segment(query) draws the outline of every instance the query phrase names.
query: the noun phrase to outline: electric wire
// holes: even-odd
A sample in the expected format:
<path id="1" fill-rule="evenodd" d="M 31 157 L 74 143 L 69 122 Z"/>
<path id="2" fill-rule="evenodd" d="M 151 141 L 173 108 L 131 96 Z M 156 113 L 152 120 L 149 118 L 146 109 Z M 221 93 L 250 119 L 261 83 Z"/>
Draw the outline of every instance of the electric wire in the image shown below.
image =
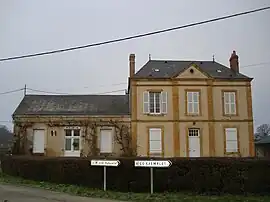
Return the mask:
<path id="1" fill-rule="evenodd" d="M 236 17 L 249 14 L 266 10 L 270 9 L 270 6 L 266 7 L 251 10 L 234 14 L 224 16 L 210 19 L 208 20 L 201 21 L 180 26 L 164 29 L 146 33 L 135 35 L 130 36 L 116 39 L 99 42 L 80 46 L 76 46 L 63 49 L 59 49 L 55 50 L 36 53 L 10 57 L 4 58 L 0 58 L 0 62 L 14 60 L 26 58 L 36 57 L 39 56 L 48 55 L 65 52 L 70 51 L 92 47 L 115 43 L 144 37 L 163 33 L 186 28 L 214 22 L 227 19 Z"/>

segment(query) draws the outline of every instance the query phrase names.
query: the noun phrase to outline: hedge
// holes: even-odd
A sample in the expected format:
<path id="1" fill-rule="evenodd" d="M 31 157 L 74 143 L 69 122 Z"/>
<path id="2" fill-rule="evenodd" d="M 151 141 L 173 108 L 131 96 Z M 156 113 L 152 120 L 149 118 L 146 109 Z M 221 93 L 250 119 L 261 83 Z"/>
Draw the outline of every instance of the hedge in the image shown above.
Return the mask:
<path id="1" fill-rule="evenodd" d="M 154 192 L 175 192 L 190 191 L 198 193 L 217 194 L 225 193 L 238 194 L 252 193 L 257 194 L 270 194 L 270 159 L 240 158 L 168 158 L 165 160 L 171 160 L 173 165 L 169 168 L 154 168 Z M 47 181 L 62 184 L 72 184 L 102 189 L 103 183 L 103 168 L 98 166 L 90 166 L 91 158 L 55 158 L 27 156 L 9 156 L 2 160 L 1 164 L 3 172 L 9 175 L 16 176 L 38 181 Z M 121 163 L 119 167 L 107 167 L 107 189 L 110 190 L 125 192 L 149 192 L 150 188 L 150 173 L 149 168 L 134 168 L 134 160 L 146 160 L 149 158 L 119 158 Z"/>

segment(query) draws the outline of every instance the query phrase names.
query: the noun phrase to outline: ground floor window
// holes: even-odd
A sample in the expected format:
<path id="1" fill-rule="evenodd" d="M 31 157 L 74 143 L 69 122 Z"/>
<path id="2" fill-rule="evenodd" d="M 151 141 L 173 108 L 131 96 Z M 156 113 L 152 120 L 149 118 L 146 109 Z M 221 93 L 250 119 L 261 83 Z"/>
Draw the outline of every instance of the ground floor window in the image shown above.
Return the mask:
<path id="1" fill-rule="evenodd" d="M 162 156 L 162 150 L 163 152 L 162 143 L 162 132 L 161 128 L 150 128 L 149 131 L 149 155 L 152 156 Z"/>
<path id="2" fill-rule="evenodd" d="M 69 152 L 78 151 L 80 150 L 80 129 L 65 129 L 65 151 L 71 151 Z"/>
<path id="3" fill-rule="evenodd" d="M 238 135 L 237 135 L 238 133 L 237 128 L 225 128 L 225 152 L 227 153 L 231 153 L 238 152 Z"/>
<path id="4" fill-rule="evenodd" d="M 100 134 L 100 153 L 112 153 L 113 151 L 113 131 L 110 129 L 101 129 Z"/>

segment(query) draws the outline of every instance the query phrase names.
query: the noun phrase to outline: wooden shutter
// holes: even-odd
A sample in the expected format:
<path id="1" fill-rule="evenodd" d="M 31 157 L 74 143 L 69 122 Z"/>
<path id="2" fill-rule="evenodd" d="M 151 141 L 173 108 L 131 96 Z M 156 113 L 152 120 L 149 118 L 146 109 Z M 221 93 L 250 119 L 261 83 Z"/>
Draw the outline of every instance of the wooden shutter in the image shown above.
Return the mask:
<path id="1" fill-rule="evenodd" d="M 112 130 L 106 129 L 108 130 L 101 130 L 100 133 L 100 153 L 112 153 L 113 146 L 112 135 Z"/>
<path id="2" fill-rule="evenodd" d="M 226 142 L 226 152 L 237 152 L 239 148 L 238 147 L 237 130 L 237 128 L 226 128 L 225 130 L 226 136 L 225 134 Z"/>
<path id="3" fill-rule="evenodd" d="M 167 112 L 167 92 L 163 92 L 165 91 L 161 92 L 161 112 L 164 114 L 168 113 Z"/>
<path id="4" fill-rule="evenodd" d="M 153 129 L 149 129 L 149 153 L 156 154 L 161 154 L 162 152 L 162 132 L 160 128 L 151 128 Z"/>
<path id="5" fill-rule="evenodd" d="M 143 113 L 149 113 L 149 92 L 147 91 L 146 90 L 143 94 Z"/>

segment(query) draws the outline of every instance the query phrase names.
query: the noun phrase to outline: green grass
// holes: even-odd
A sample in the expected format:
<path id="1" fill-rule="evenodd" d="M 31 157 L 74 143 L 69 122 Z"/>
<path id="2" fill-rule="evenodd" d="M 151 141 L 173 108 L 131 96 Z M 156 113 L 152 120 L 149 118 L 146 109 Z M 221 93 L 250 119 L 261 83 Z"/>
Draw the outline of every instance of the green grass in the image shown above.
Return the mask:
<path id="1" fill-rule="evenodd" d="M 46 190 L 50 190 L 67 193 L 74 195 L 90 197 L 97 198 L 102 198 L 118 200 L 123 201 L 139 201 L 144 202 L 149 201 L 178 202 L 209 202 L 207 201 L 223 202 L 270 202 L 270 197 L 264 196 L 265 197 L 251 196 L 235 196 L 231 195 L 221 196 L 204 196 L 188 194 L 179 193 L 175 193 L 153 194 L 154 195 L 139 193 L 125 193 L 115 192 L 109 191 L 105 192 L 101 190 L 95 190 L 83 187 L 71 185 L 59 184 L 55 184 L 47 182 L 38 182 L 24 179 L 10 176 L 0 173 L 0 183 L 4 183 L 27 186 L 46 189 Z"/>

